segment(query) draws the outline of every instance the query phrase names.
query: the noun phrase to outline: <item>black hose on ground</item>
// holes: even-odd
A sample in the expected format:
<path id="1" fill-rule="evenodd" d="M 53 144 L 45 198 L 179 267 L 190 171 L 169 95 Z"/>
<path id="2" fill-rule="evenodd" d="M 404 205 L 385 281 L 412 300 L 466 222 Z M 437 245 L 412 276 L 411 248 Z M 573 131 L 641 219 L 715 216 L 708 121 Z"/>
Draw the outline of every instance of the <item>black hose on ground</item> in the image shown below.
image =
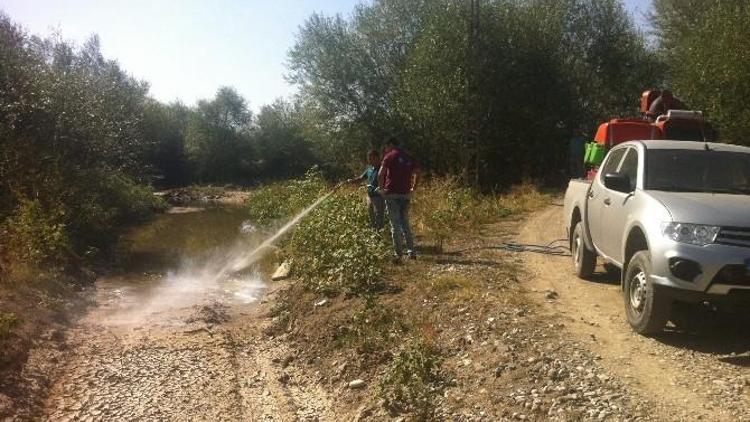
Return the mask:
<path id="1" fill-rule="evenodd" d="M 557 239 L 545 245 L 525 244 L 514 242 L 503 242 L 498 246 L 490 246 L 487 248 L 505 250 L 511 252 L 525 252 L 534 253 L 557 256 L 570 256 L 570 252 L 568 246 L 555 245 L 556 243 L 563 242 L 567 243 L 567 239 Z"/>

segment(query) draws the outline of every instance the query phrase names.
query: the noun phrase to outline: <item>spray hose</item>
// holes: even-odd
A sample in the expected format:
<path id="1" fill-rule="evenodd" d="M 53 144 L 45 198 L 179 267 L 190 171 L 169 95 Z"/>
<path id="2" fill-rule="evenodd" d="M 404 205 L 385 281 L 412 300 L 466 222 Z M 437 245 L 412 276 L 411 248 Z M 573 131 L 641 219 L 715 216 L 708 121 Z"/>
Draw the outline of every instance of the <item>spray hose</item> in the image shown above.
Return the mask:
<path id="1" fill-rule="evenodd" d="M 489 249 L 499 249 L 517 253 L 524 252 L 534 253 L 557 256 L 570 256 L 570 251 L 567 246 L 555 245 L 556 243 L 563 242 L 567 242 L 567 239 L 557 239 L 545 245 L 527 244 L 523 244 L 515 242 L 503 242 L 498 246 L 490 246 Z"/>
<path id="2" fill-rule="evenodd" d="M 562 239 L 557 239 L 545 245 L 531 244 L 526 244 L 515 242 L 502 242 L 498 245 L 491 245 L 465 249 L 457 251 L 459 253 L 474 250 L 486 249 L 503 250 L 516 253 L 525 253 L 523 252 L 533 253 L 556 256 L 570 256 L 570 251 L 567 246 L 559 245 L 555 245 L 558 243 L 567 243 L 568 239 L 560 238 Z"/>

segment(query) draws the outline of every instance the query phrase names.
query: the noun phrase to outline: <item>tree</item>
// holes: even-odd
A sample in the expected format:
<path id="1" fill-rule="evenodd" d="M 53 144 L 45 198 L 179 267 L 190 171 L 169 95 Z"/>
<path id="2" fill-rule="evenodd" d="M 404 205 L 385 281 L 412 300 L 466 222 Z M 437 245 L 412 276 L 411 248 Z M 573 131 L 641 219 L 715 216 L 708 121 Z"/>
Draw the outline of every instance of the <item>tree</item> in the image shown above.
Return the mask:
<path id="1" fill-rule="evenodd" d="M 653 19 L 659 41 L 660 53 L 666 57 L 669 68 L 669 79 L 675 92 L 693 108 L 704 110 L 715 126 L 719 128 L 722 140 L 750 145 L 750 111 L 745 104 L 750 93 L 750 55 L 746 54 L 750 46 L 750 5 L 740 0 L 698 2 L 700 7 L 690 8 L 693 2 L 659 0 L 655 3 L 656 9 Z"/>
<path id="2" fill-rule="evenodd" d="M 383 134 L 399 133 L 429 172 L 462 175 L 466 182 L 487 187 L 503 186 L 529 178 L 559 178 L 569 135 L 580 126 L 592 127 L 601 120 L 636 114 L 638 93 L 659 81 L 659 63 L 647 49 L 645 41 L 619 0 L 565 0 L 552 3 L 540 0 L 432 1 L 380 0 L 358 6 L 350 19 L 313 15 L 302 27 L 290 56 L 291 80 L 301 85 L 307 125 L 333 152 L 327 155 L 343 162 L 380 143 Z"/>
<path id="3" fill-rule="evenodd" d="M 47 258 L 57 260 L 93 247 L 105 247 L 113 237 L 116 226 L 148 214 L 154 203 L 151 193 L 137 184 L 149 181 L 150 173 L 142 164 L 152 144 L 142 134 L 143 113 L 148 85 L 125 74 L 116 62 L 103 58 L 97 37 L 93 37 L 79 48 L 58 38 L 41 38 L 29 36 L 4 16 L 0 17 L 0 124 L 0 233 L 0 267 L 13 267 L 8 262 L 27 262 L 44 263 Z"/>
<path id="4" fill-rule="evenodd" d="M 285 179 L 302 175 L 307 170 L 314 164 L 315 160 L 311 147 L 311 143 L 305 136 L 303 132 L 303 123 L 298 108 L 283 100 L 278 100 L 272 104 L 262 107 L 255 121 L 255 129 L 252 137 L 257 154 L 261 159 L 258 170 L 264 178 L 277 179 Z"/>
<path id="5" fill-rule="evenodd" d="M 416 147 L 430 168 L 439 173 L 462 174 L 467 183 L 478 183 L 486 187 L 501 186 L 528 178 L 557 178 L 565 156 L 566 141 L 573 129 L 585 126 L 593 129 L 598 122 L 614 117 L 636 115 L 637 94 L 658 79 L 658 64 L 648 52 L 645 41 L 620 3 L 616 1 L 569 0 L 555 3 L 536 1 L 486 1 L 471 9 L 467 2 L 448 2 L 424 19 L 423 30 L 411 49 L 401 78 L 395 106 L 400 112 Z"/>
<path id="6" fill-rule="evenodd" d="M 167 105 L 152 100 L 147 103 L 144 112 L 144 137 L 153 140 L 153 147 L 148 162 L 155 170 L 155 183 L 163 187 L 172 187 L 185 186 L 191 182 L 191 164 L 188 157 L 185 145 L 185 139 L 188 122 L 192 113 L 191 109 L 179 102 Z"/>
<path id="7" fill-rule="evenodd" d="M 249 133 L 252 114 L 248 109 L 246 101 L 233 88 L 223 87 L 218 90 L 215 98 L 211 101 L 203 100 L 199 101 L 195 111 L 189 118 L 185 137 L 186 149 L 194 167 L 196 179 L 200 182 L 216 182 L 251 181 L 254 175 L 253 160 L 254 153 L 249 138 Z"/>
<path id="8" fill-rule="evenodd" d="M 423 20 L 434 2 L 407 0 L 381 0 L 369 5 L 358 5 L 349 21 L 338 15 L 332 18 L 314 14 L 302 25 L 295 45 L 290 52 L 290 79 L 301 87 L 301 102 L 307 109 L 306 116 L 315 116 L 317 122 L 307 121 L 321 137 L 335 140 L 328 156 L 347 156 L 343 161 L 347 162 L 367 149 L 380 146 L 387 135 L 402 132 L 405 128 L 393 106 L 395 90 L 414 40 L 420 33 Z M 328 146 L 324 143 L 320 143 L 321 149 Z"/>

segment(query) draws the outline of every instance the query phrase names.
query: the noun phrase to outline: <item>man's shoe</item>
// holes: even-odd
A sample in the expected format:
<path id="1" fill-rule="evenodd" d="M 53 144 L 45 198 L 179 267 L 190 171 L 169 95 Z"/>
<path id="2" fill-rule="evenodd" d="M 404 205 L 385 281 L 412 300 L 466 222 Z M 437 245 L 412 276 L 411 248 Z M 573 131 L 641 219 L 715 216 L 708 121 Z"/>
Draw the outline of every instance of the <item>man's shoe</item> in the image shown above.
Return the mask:
<path id="1" fill-rule="evenodd" d="M 417 258 L 417 256 L 416 252 L 412 251 L 408 251 L 408 255 L 409 259 L 414 260 L 418 259 Z"/>

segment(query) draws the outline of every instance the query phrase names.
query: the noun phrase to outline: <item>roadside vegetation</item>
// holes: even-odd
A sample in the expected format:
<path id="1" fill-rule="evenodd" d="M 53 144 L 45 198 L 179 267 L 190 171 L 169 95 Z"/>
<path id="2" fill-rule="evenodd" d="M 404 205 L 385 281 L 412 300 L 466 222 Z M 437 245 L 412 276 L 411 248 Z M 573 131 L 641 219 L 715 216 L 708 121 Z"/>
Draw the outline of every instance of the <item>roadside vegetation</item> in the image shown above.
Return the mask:
<path id="1" fill-rule="evenodd" d="M 20 322 L 17 316 L 13 313 L 0 313 L 0 340 L 3 340 L 9 336 L 11 329 L 17 326 Z"/>
<path id="2" fill-rule="evenodd" d="M 452 272 L 434 274 L 421 274 L 446 255 L 445 245 L 475 235 L 485 226 L 506 217 L 520 215 L 546 205 L 551 197 L 530 186 L 520 186 L 500 195 L 486 195 L 464 186 L 455 179 L 428 179 L 418 190 L 413 200 L 414 208 L 412 215 L 421 254 L 419 262 L 393 266 L 388 228 L 378 231 L 370 228 L 363 193 L 355 188 L 337 190 L 307 216 L 282 244 L 281 257 L 291 263 L 293 280 L 273 313 L 275 319 L 274 330 L 280 333 L 291 333 L 300 344 L 306 344 L 304 352 L 333 359 L 340 354 L 355 358 L 360 368 L 350 368 L 354 371 L 364 370 L 378 372 L 377 393 L 391 413 L 409 413 L 420 420 L 432 419 L 451 376 L 441 367 L 442 351 L 436 340 L 435 322 L 440 317 L 431 310 L 420 310 L 421 301 L 436 298 L 452 306 L 470 300 L 484 283 L 474 275 Z M 247 203 L 251 219 L 273 227 L 288 219 L 329 191 L 320 174 L 310 170 L 305 178 L 260 188 Z M 510 275 L 518 269 L 510 264 L 502 264 L 486 273 Z"/>
<path id="3" fill-rule="evenodd" d="M 383 398 L 386 406 L 398 412 L 411 412 L 418 420 L 430 420 L 434 418 L 447 383 L 446 375 L 441 367 L 442 359 L 440 352 L 433 340 L 420 337 L 408 342 L 397 354 L 379 383 L 378 395 Z"/>

